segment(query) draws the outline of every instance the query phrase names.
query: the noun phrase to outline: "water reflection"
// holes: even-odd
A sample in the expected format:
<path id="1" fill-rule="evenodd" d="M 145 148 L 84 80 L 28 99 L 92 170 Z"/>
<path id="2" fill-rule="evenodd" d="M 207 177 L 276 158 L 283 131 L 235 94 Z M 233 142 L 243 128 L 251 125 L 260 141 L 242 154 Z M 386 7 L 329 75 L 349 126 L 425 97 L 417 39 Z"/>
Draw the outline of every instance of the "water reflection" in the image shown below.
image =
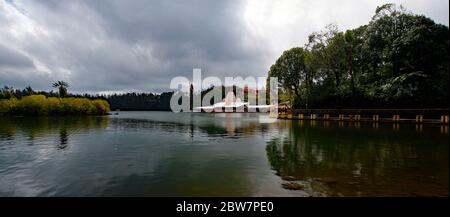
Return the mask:
<path id="1" fill-rule="evenodd" d="M 144 129 L 148 129 L 161 130 L 165 132 L 181 133 L 185 133 L 192 137 L 200 137 L 204 136 L 230 139 L 236 139 L 257 134 L 265 133 L 272 128 L 277 128 L 277 124 L 260 124 L 258 120 L 258 116 L 252 115 L 252 116 L 240 114 L 233 113 L 229 114 L 204 114 L 200 115 L 196 114 L 182 114 L 185 116 L 175 117 L 168 117 L 164 121 L 160 120 L 141 118 L 132 118 L 128 117 L 112 118 L 110 121 L 110 127 L 117 130 L 121 130 L 125 129 L 138 131 Z M 193 118 L 187 119 L 183 119 L 186 115 L 193 116 Z"/>
<path id="2" fill-rule="evenodd" d="M 82 116 L 84 117 L 0 117 L 0 140 L 14 140 L 15 136 L 27 138 L 28 145 L 34 145 L 36 141 L 42 138 L 46 138 L 58 135 L 58 142 L 55 147 L 59 150 L 65 150 L 68 146 L 69 138 L 71 133 L 84 132 L 89 130 L 99 128 L 97 129 L 107 128 L 109 119 L 108 117 L 93 116 L 89 117 Z"/>
<path id="3" fill-rule="evenodd" d="M 443 196 L 448 195 L 448 138 L 440 136 L 435 130 L 424 132 L 423 128 L 419 128 L 420 134 L 414 132 L 414 126 L 405 125 L 401 128 L 395 123 L 389 131 L 389 125 L 384 126 L 381 131 L 379 125 L 363 127 L 359 124 L 349 123 L 344 127 L 344 123 L 338 122 L 336 126 L 329 126 L 328 122 L 323 122 L 323 127 L 317 127 L 317 123 L 304 124 L 293 120 L 285 129 L 288 133 L 271 139 L 266 148 L 268 158 L 273 169 L 282 177 L 293 177 L 298 180 L 310 183 L 314 191 L 333 196 L 362 196 L 366 195 L 373 196 L 379 195 L 408 196 L 416 195 L 427 196 Z"/>
<path id="4" fill-rule="evenodd" d="M 57 147 L 59 150 L 63 150 L 67 148 L 68 146 L 68 133 L 66 128 L 64 127 L 60 129 L 60 134 L 59 132 L 60 138 L 60 142 L 57 146 Z"/>
<path id="5" fill-rule="evenodd" d="M 323 121 L 294 121 L 282 120 L 269 124 L 260 123 L 258 114 L 176 114 L 168 112 L 120 112 L 118 116 L 100 117 L 0 118 L 0 196 L 256 196 L 293 196 L 326 195 L 364 196 L 393 195 L 409 196 L 416 195 L 437 196 L 448 195 L 448 128 L 431 125 L 405 125 L 397 126 L 378 123 L 360 123 Z M 286 180 L 303 184 L 306 188 L 298 191 L 287 190 L 282 187 Z"/>
<path id="6" fill-rule="evenodd" d="M 276 184 L 268 184 L 269 188 L 260 189 L 262 184 L 276 181 L 268 164 L 265 154 L 264 141 L 257 137 L 252 137 L 256 132 L 257 125 L 254 118 L 241 122 L 225 118 L 213 118 L 206 116 L 192 116 L 188 114 L 175 115 L 167 112 L 161 113 L 141 113 L 136 117 L 131 113 L 122 113 L 118 116 L 112 116 L 98 120 L 94 118 L 67 120 L 65 118 L 30 120 L 11 119 L 3 125 L 5 129 L 15 129 L 14 140 L 9 144 L 4 140 L 0 140 L 0 173 L 3 177 L 0 181 L 0 195 L 31 196 L 181 196 L 185 195 L 198 196 L 242 196 L 263 195 L 268 192 L 277 195 L 290 195 L 290 192 L 285 192 Z"/>

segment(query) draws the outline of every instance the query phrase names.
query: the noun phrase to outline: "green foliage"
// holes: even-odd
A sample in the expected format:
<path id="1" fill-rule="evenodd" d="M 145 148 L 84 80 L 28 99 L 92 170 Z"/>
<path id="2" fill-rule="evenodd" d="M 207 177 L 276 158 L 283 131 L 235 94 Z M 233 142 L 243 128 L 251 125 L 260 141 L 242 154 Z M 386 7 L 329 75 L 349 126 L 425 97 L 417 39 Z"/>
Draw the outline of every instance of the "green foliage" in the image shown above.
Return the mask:
<path id="1" fill-rule="evenodd" d="M 63 81 L 58 81 L 52 84 L 54 85 L 51 85 L 55 88 L 58 88 L 60 98 L 61 97 L 66 97 L 67 95 L 67 89 L 69 86 L 67 82 Z"/>
<path id="2" fill-rule="evenodd" d="M 30 96 L 26 96 L 19 100 L 16 108 L 16 112 L 19 114 L 30 115 L 48 115 L 48 109 L 47 100 L 45 96 L 39 95 L 34 95 Z"/>
<path id="3" fill-rule="evenodd" d="M 313 76 L 311 71 L 307 65 L 308 53 L 305 49 L 301 48 L 293 48 L 284 52 L 281 56 L 276 62 L 275 64 L 271 66 L 269 73 L 269 77 L 278 77 L 278 81 L 281 88 L 285 89 L 287 93 L 295 94 L 296 97 L 301 98 L 307 103 L 308 95 L 310 95 L 302 90 L 309 90 L 307 87 L 311 85 Z"/>
<path id="4" fill-rule="evenodd" d="M 46 97 L 42 95 L 32 95 L 23 97 L 19 100 L 13 98 L 0 100 L 0 115 L 23 115 L 36 116 L 59 115 L 106 115 L 110 109 L 107 101 L 98 99 L 92 100 L 84 98 L 66 98 Z"/>
<path id="5" fill-rule="evenodd" d="M 26 93 L 26 95 L 30 96 L 28 95 L 33 95 L 35 93 L 33 89 L 32 90 L 31 86 L 28 86 L 24 89 Z"/>
<path id="6" fill-rule="evenodd" d="M 448 107 L 449 99 L 449 64 L 448 60 L 449 36 L 449 27 L 434 23 L 430 18 L 409 13 L 402 7 L 397 7 L 393 4 L 378 6 L 375 14 L 369 24 L 344 32 L 340 32 L 335 25 L 328 25 L 324 31 L 312 33 L 309 37 L 309 41 L 304 48 L 294 48 L 284 52 L 270 69 L 269 76 L 278 76 L 281 84 L 282 93 L 294 93 L 292 101 L 296 108 L 309 108 L 390 107 Z M 305 75 L 311 76 L 305 80 Z M 300 53 L 295 57 L 294 52 Z"/>
<path id="7" fill-rule="evenodd" d="M 107 100 L 111 106 L 113 110 L 117 109 L 124 110 L 170 110 L 170 100 L 173 93 L 171 92 L 165 92 L 160 94 L 144 93 L 138 93 L 132 92 L 134 93 L 115 94 L 102 97 Z"/>
<path id="8" fill-rule="evenodd" d="M 17 99 L 13 98 L 9 98 L 11 99 L 0 99 L 0 115 L 7 114 L 9 114 L 16 110 L 17 104 Z"/>
<path id="9" fill-rule="evenodd" d="M 0 99 L 9 99 L 13 97 L 13 92 L 12 94 L 13 89 L 12 87 L 4 86 L 0 91 Z"/>
<path id="10" fill-rule="evenodd" d="M 95 113 L 101 114 L 105 114 L 109 112 L 110 110 L 110 106 L 108 102 L 104 100 L 98 99 L 96 99 L 91 101 L 92 105 L 94 106 L 93 111 Z"/>

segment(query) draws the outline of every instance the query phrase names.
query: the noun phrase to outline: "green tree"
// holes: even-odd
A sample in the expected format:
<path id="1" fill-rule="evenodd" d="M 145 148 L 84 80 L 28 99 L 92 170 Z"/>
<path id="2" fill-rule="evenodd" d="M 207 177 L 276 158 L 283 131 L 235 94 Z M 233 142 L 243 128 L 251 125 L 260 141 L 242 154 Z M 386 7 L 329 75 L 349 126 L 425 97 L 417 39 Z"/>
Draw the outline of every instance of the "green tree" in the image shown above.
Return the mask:
<path id="1" fill-rule="evenodd" d="M 448 101 L 448 47 L 449 43 L 448 34 L 448 27 L 435 23 L 430 19 L 423 16 L 414 15 L 406 12 L 403 7 L 397 7 L 391 3 L 377 8 L 376 13 L 372 20 L 368 26 L 364 36 L 364 50 L 366 59 L 371 66 L 367 72 L 366 89 L 369 90 L 370 95 L 382 102 L 403 104 L 408 103 L 412 105 L 418 103 L 424 106 L 442 102 Z"/>
<path id="2" fill-rule="evenodd" d="M 294 103 L 294 107 L 324 108 L 375 107 L 389 107 L 394 108 L 405 107 L 414 108 L 437 107 L 448 107 L 449 97 L 449 64 L 448 60 L 449 38 L 448 26 L 441 25 L 426 17 L 407 12 L 403 7 L 392 4 L 386 4 L 377 8 L 372 19 L 368 24 L 342 32 L 334 25 L 327 25 L 323 31 L 315 32 L 310 35 L 304 48 L 294 48 L 285 52 L 270 69 L 269 76 L 279 76 L 280 93 L 293 94 L 294 98 L 288 98 L 301 103 Z"/>
<path id="3" fill-rule="evenodd" d="M 5 85 L 0 91 L 0 99 L 9 99 L 14 97 L 13 92 L 13 87 L 10 87 Z"/>
<path id="4" fill-rule="evenodd" d="M 66 97 L 67 95 L 67 89 L 69 86 L 67 82 L 63 81 L 58 81 L 52 84 L 54 85 L 51 85 L 55 88 L 58 88 L 59 96 L 62 97 Z"/>
<path id="5" fill-rule="evenodd" d="M 286 91 L 293 94 L 297 99 L 303 101 L 305 106 L 308 107 L 308 98 L 310 89 L 312 85 L 312 80 L 313 76 L 310 69 L 306 66 L 306 60 L 308 53 L 308 51 L 302 48 L 297 47 L 289 50 L 283 52 L 283 53 L 271 67 L 269 73 L 269 77 L 278 77 L 279 87 Z"/>
<path id="6" fill-rule="evenodd" d="M 348 73 L 350 77 L 351 83 L 352 93 L 354 96 L 355 92 L 355 78 L 353 65 L 354 57 L 353 55 L 354 51 L 355 43 L 356 41 L 354 32 L 351 30 L 347 30 L 344 35 L 345 43 L 346 58 L 347 62 Z"/>
<path id="7" fill-rule="evenodd" d="M 34 94 L 34 90 L 30 87 L 32 86 L 28 86 L 24 89 L 26 93 L 28 96 L 29 96 Z"/>

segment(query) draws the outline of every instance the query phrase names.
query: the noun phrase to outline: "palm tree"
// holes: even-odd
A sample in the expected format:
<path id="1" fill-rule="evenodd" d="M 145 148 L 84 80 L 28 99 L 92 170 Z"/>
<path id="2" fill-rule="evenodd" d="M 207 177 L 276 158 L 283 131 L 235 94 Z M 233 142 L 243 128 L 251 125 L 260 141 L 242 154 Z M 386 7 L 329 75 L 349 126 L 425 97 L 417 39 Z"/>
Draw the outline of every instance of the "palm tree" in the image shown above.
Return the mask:
<path id="1" fill-rule="evenodd" d="M 10 87 L 5 85 L 0 91 L 0 99 L 9 99 L 13 97 L 14 96 L 13 93 L 13 89 L 14 91 L 13 87 Z"/>
<path id="2" fill-rule="evenodd" d="M 25 91 L 25 92 L 29 97 L 29 95 L 33 95 L 34 94 L 34 90 L 30 87 L 32 86 L 28 86 L 24 89 Z"/>
<path id="3" fill-rule="evenodd" d="M 52 84 L 54 85 L 51 85 L 55 88 L 58 88 L 60 98 L 61 97 L 65 97 L 67 94 L 67 89 L 69 86 L 67 82 L 63 81 L 58 81 Z"/>

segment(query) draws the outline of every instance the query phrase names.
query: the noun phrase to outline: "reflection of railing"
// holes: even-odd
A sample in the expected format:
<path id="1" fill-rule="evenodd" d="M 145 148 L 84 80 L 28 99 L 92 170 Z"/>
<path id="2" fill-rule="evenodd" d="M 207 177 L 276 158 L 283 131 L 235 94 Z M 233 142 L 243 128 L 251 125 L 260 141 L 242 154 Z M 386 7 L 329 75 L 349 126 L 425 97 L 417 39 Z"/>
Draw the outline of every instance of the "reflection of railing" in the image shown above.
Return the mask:
<path id="1" fill-rule="evenodd" d="M 283 181 L 297 182 L 311 188 L 311 192 L 316 192 L 331 196 L 374 196 L 399 195 L 408 196 L 418 193 L 429 196 L 448 195 L 448 177 L 439 175 L 447 173 L 448 169 L 448 140 L 447 135 L 442 135 L 444 129 L 448 132 L 448 125 L 441 125 L 441 135 L 435 131 L 436 127 L 431 125 L 427 127 L 420 124 L 401 126 L 397 123 L 387 124 L 374 123 L 368 124 L 357 122 L 331 121 L 300 120 L 296 121 L 278 121 L 279 133 L 267 140 L 266 153 L 271 167 Z M 431 143 L 428 138 L 433 138 Z M 310 116 L 304 114 L 305 118 Z"/>
<path id="2" fill-rule="evenodd" d="M 437 108 L 433 109 L 293 109 L 289 111 L 281 111 L 279 117 L 283 119 L 288 118 L 286 119 L 317 120 L 326 120 L 349 121 L 359 121 L 382 122 L 400 122 L 423 123 L 434 123 L 449 124 L 449 108 Z"/>

